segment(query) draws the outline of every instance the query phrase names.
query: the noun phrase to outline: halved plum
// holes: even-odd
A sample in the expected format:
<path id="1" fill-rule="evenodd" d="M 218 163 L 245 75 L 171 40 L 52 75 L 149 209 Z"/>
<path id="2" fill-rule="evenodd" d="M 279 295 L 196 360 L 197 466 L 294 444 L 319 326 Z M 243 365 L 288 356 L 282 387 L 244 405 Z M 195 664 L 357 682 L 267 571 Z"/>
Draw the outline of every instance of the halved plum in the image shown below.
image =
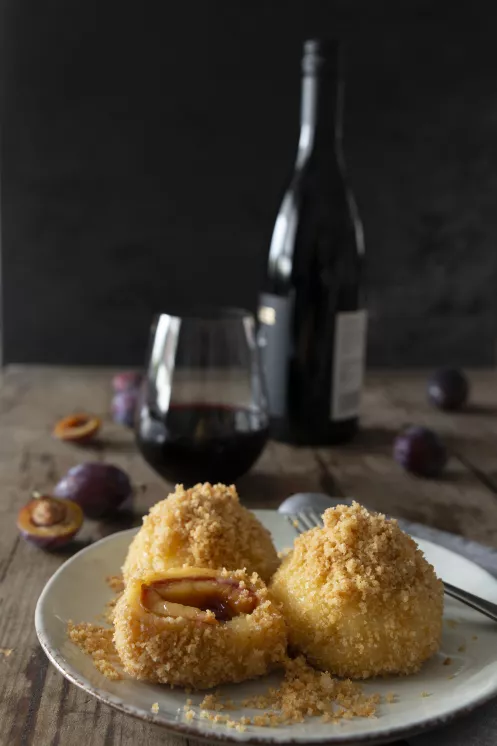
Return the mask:
<path id="1" fill-rule="evenodd" d="M 44 495 L 33 499 L 18 512 L 17 526 L 23 538 L 41 548 L 46 549 L 54 549 L 66 545 L 78 532 L 83 524 L 84 517 L 80 506 L 69 500 L 63 500 Z"/>
<path id="2" fill-rule="evenodd" d="M 98 432 L 101 426 L 101 420 L 96 416 L 85 414 L 75 414 L 65 417 L 57 422 L 53 432 L 53 436 L 61 440 L 81 444 L 86 443 L 93 439 Z"/>

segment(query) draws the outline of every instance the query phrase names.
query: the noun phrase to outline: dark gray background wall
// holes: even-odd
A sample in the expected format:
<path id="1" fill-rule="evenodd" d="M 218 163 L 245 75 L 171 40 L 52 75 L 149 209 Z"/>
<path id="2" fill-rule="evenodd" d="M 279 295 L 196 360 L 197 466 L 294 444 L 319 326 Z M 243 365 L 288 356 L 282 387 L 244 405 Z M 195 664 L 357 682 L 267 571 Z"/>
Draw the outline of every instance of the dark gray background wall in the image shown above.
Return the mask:
<path id="1" fill-rule="evenodd" d="M 367 238 L 371 365 L 490 364 L 494 363 L 497 265 L 497 8 L 482 1 L 447 3 L 295 0 L 280 1 L 196 0 L 160 4 L 79 0 L 2 0 L 1 142 L 3 354 L 5 362 L 133 363 L 142 361 L 151 314 L 182 302 L 210 302 L 254 306 L 280 193 L 292 166 L 298 131 L 300 39 L 310 34 L 339 34 L 348 40 L 345 146 L 350 175 L 365 226 Z"/>

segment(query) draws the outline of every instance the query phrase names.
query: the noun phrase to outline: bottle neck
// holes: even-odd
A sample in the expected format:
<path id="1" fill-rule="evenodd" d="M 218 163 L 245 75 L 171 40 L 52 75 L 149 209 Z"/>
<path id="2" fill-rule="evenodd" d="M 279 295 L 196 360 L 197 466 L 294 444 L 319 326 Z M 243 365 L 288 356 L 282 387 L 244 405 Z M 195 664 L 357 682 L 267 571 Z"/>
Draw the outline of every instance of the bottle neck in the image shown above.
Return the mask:
<path id="1" fill-rule="evenodd" d="M 303 75 L 302 84 L 300 136 L 298 150 L 297 165 L 302 165 L 312 156 L 317 155 L 321 158 L 333 157 L 341 162 L 342 140 L 342 113 L 343 87 L 338 77 L 329 74 L 325 75 L 308 75 Z"/>

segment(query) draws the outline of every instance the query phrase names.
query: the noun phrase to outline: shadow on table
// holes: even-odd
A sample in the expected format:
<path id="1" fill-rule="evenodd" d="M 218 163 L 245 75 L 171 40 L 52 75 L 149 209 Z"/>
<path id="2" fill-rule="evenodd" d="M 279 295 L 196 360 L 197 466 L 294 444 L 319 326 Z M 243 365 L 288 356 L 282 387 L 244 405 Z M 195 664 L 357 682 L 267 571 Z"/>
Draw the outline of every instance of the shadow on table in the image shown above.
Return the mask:
<path id="1" fill-rule="evenodd" d="M 116 438 L 102 437 L 98 437 L 89 442 L 89 443 L 78 446 L 88 452 L 103 453 L 101 452 L 127 453 L 135 453 L 137 450 L 135 440 L 123 440 Z"/>
<path id="2" fill-rule="evenodd" d="M 236 485 L 242 503 L 246 503 L 252 508 L 277 508 L 281 502 L 291 495 L 300 492 L 324 492 L 320 475 L 316 467 L 315 472 L 293 474 L 289 473 L 268 474 L 255 471 L 244 476 L 237 480 Z"/>
<path id="3" fill-rule="evenodd" d="M 341 446 L 353 452 L 358 452 L 370 454 L 389 452 L 392 450 L 394 441 L 396 436 L 403 427 L 362 426 L 353 440 L 345 446 Z M 409 422 L 404 425 L 408 426 Z"/>
<path id="4" fill-rule="evenodd" d="M 493 406 L 483 405 L 478 404 L 469 402 L 466 406 L 457 413 L 459 415 L 465 415 L 463 414 L 494 417 L 497 416 L 497 407 Z"/>

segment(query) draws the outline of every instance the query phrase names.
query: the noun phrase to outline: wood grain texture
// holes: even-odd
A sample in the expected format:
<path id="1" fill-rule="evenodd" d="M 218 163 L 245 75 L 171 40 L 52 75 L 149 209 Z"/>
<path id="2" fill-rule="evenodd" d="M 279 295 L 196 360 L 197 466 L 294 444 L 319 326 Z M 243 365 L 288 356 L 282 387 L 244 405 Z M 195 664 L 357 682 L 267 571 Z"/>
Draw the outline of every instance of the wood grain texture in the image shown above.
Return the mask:
<path id="1" fill-rule="evenodd" d="M 103 705 L 67 682 L 48 662 L 37 642 L 33 622 L 34 606 L 44 584 L 65 559 L 84 543 L 137 523 L 150 506 L 167 494 L 169 486 L 154 474 L 137 453 L 131 433 L 112 423 L 108 417 L 111 370 L 11 367 L 0 374 L 0 724 L 0 744 L 7 746 L 104 746 L 146 744 L 150 746 L 179 746 L 184 742 L 157 727 L 134 720 Z M 353 495 L 374 508 L 456 532 L 497 547 L 497 490 L 491 488 L 497 480 L 497 373 L 475 372 L 471 377 L 473 389 L 472 405 L 465 414 L 449 415 L 434 411 L 425 401 L 425 374 L 394 373 L 370 375 L 366 389 L 362 431 L 356 441 L 347 447 L 314 450 L 271 443 L 251 473 L 239 481 L 239 488 L 244 503 L 252 507 L 276 507 L 289 494 L 299 491 L 324 491 L 332 494 Z M 128 470 L 136 489 L 133 511 L 106 525 L 88 521 L 73 548 L 54 554 L 45 553 L 19 539 L 15 526 L 16 513 L 34 489 L 48 490 L 71 465 L 93 459 L 108 461 Z M 412 421 L 434 427 L 447 439 L 452 455 L 445 478 L 439 481 L 417 479 L 404 473 L 391 459 L 392 441 L 399 427 Z M 56 418 L 76 410 L 92 411 L 104 419 L 102 438 L 96 447 L 82 449 L 52 440 L 51 431 Z"/>

